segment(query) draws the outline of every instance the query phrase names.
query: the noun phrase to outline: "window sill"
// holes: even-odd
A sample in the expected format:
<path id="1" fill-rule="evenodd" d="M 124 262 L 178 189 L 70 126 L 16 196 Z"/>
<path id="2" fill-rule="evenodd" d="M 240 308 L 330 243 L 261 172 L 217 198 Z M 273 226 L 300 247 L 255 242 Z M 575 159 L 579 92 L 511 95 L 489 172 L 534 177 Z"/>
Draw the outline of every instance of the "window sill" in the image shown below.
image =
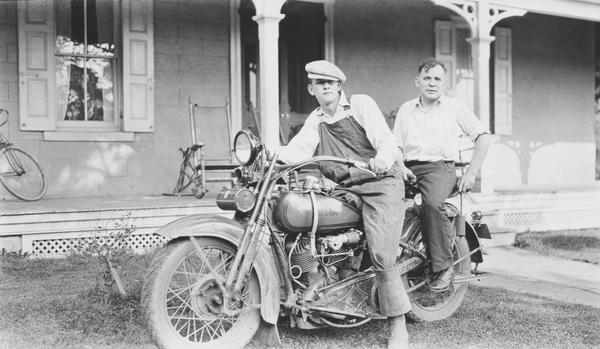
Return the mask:
<path id="1" fill-rule="evenodd" d="M 134 142 L 134 133 L 130 132 L 102 132 L 86 131 L 82 132 L 80 131 L 76 132 L 58 131 L 45 131 L 43 137 L 44 141 L 80 141 L 103 142 Z"/>

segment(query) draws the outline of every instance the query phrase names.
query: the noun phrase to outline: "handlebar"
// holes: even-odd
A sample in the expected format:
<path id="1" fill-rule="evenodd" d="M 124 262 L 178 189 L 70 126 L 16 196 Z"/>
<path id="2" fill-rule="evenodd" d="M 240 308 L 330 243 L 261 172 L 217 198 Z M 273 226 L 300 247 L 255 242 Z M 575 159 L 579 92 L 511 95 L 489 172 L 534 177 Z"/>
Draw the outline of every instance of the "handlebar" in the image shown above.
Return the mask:
<path id="1" fill-rule="evenodd" d="M 8 117 L 9 113 L 8 110 L 4 109 L 1 109 L 0 107 L 0 114 L 6 114 L 6 117 L 4 121 L 0 122 L 0 127 L 7 123 L 8 121 Z"/>
<path id="2" fill-rule="evenodd" d="M 353 166 L 359 169 L 367 172 L 376 178 L 376 174 L 369 169 L 369 165 L 363 161 L 337 157 L 331 156 L 322 155 L 320 156 L 315 156 L 309 159 L 294 163 L 278 165 L 279 168 L 285 170 L 291 170 L 306 166 L 306 165 L 323 161 L 327 161 L 340 163 L 348 165 Z"/>

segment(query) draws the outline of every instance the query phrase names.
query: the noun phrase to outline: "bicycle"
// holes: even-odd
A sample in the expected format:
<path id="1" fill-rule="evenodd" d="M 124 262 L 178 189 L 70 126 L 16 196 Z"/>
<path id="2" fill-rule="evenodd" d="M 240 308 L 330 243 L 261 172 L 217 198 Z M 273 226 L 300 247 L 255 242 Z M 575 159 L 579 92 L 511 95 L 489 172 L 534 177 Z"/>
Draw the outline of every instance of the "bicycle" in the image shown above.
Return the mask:
<path id="1" fill-rule="evenodd" d="M 12 143 L 0 132 L 0 182 L 5 189 L 15 197 L 24 201 L 35 201 L 41 199 L 45 194 L 47 190 L 47 182 L 45 173 L 35 158 L 25 151 L 17 147 Z M 5 115 L 6 119 L 0 123 L 0 127 L 7 123 L 9 114 L 8 110 L 0 109 L 0 115 Z"/>

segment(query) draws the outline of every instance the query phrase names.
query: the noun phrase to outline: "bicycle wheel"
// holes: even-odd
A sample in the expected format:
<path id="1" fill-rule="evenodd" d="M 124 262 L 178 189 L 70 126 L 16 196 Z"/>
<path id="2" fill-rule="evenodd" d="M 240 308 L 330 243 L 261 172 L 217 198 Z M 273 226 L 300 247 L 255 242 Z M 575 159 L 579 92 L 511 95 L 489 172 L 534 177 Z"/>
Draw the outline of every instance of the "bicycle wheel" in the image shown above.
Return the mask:
<path id="1" fill-rule="evenodd" d="M 33 157 L 23 150 L 12 146 L 0 150 L 0 182 L 11 194 L 20 199 L 26 201 L 36 201 L 43 197 L 47 189 L 46 175 L 38 163 Z"/>

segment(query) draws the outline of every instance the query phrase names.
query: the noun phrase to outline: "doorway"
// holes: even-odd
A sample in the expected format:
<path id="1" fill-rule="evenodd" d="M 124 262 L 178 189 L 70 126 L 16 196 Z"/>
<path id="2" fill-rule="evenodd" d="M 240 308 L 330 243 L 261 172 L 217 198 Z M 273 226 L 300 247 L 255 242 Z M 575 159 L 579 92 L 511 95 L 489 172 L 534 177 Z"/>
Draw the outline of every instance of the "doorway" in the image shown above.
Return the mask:
<path id="1" fill-rule="evenodd" d="M 285 16 L 280 22 L 279 45 L 279 70 L 280 142 L 285 145 L 299 130 L 307 116 L 317 105 L 316 100 L 307 93 L 307 80 L 304 67 L 308 62 L 324 58 L 324 34 L 325 22 L 324 5 L 320 3 L 297 1 L 288 1 L 283 6 L 281 11 Z M 258 25 L 252 18 L 255 14 L 254 6 L 251 0 L 243 0 L 240 4 L 241 58 L 242 86 L 242 127 L 250 129 L 258 135 L 260 130 L 259 79 L 260 64 L 259 59 Z"/>

